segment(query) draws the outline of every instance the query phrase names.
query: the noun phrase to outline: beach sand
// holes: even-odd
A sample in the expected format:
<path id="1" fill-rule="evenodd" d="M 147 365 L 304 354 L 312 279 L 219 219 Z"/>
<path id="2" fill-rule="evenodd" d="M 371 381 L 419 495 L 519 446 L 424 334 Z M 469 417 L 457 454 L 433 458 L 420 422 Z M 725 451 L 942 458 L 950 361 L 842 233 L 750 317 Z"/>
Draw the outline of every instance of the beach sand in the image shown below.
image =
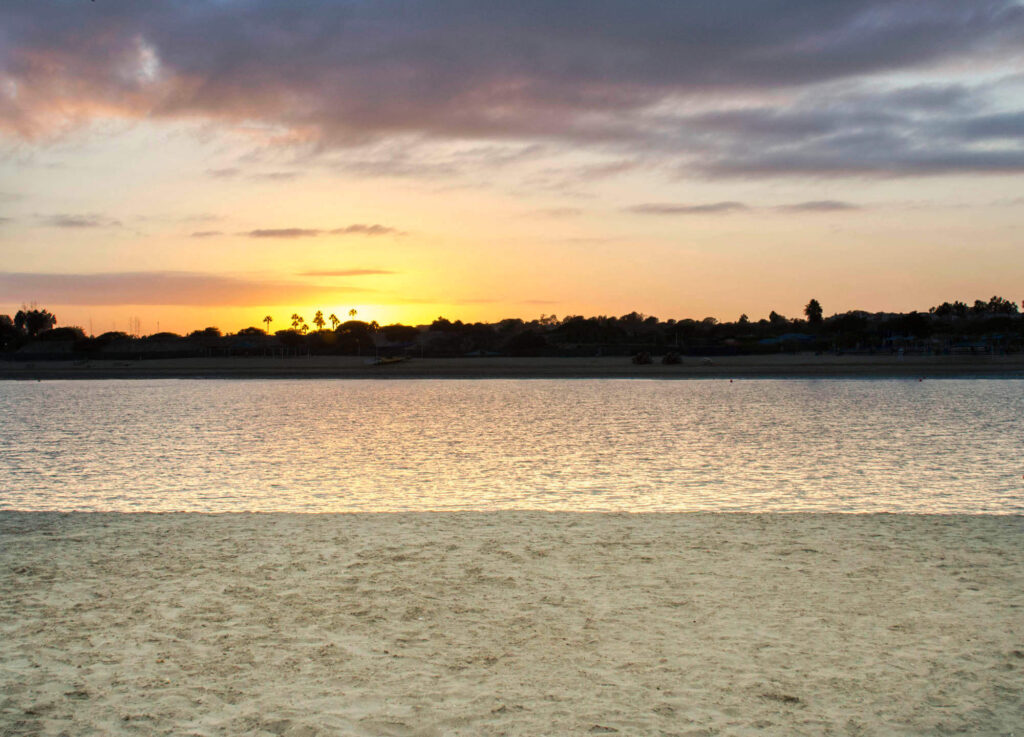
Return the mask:
<path id="1" fill-rule="evenodd" d="M 419 358 L 382 366 L 367 365 L 367 359 L 353 356 L 193 358 L 110 361 L 0 361 L 0 379 L 36 380 L 73 379 L 242 378 L 412 378 L 421 379 L 512 378 L 650 378 L 673 379 L 714 378 L 812 378 L 901 377 L 905 378 L 998 377 L 1024 378 L 1024 355 L 933 356 L 847 355 L 779 354 L 754 356 L 684 357 L 682 365 L 634 365 L 629 357 L 503 357 Z"/>
<path id="2" fill-rule="evenodd" d="M 1008 735 L 1024 730 L 1024 517 L 849 515 L 580 514 L 519 512 L 332 515 L 139 515 L 0 512 L 0 735 L 597 735 L 874 735 L 937 734 Z"/>

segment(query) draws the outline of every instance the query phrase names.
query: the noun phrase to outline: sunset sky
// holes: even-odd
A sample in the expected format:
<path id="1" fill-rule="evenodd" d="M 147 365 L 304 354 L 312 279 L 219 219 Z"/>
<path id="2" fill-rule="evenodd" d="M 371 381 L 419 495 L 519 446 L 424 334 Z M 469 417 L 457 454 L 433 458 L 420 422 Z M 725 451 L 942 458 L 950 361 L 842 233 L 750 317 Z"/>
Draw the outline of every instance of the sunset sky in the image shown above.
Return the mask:
<path id="1" fill-rule="evenodd" d="M 439 315 L 467 320 L 640 311 L 666 318 L 797 316 L 811 296 L 830 314 L 850 309 L 905 310 L 997 294 L 1020 302 L 1024 291 L 1024 4 L 1011 0 L 757 0 L 644 2 L 440 0 L 436 2 L 5 0 L 0 10 L 0 313 L 33 301 L 89 331 L 125 330 L 136 316 L 144 333 L 218 326 L 231 332 L 271 316 L 279 330 L 297 310 L 309 320 L 316 309 L 382 322 L 428 322 Z"/>

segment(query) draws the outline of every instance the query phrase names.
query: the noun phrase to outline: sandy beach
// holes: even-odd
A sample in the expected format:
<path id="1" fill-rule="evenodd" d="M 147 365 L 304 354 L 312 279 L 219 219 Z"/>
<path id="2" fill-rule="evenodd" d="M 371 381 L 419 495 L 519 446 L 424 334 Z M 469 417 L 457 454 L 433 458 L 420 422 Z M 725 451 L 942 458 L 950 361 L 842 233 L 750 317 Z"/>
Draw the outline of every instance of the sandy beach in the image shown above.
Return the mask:
<path id="1" fill-rule="evenodd" d="M 629 357 L 507 357 L 415 358 L 404 362 L 378 366 L 367 365 L 367 359 L 353 356 L 192 358 L 119 361 L 0 361 L 0 379 L 43 380 L 70 379 L 243 378 L 406 378 L 425 379 L 494 378 L 659 378 L 664 379 L 727 378 L 877 378 L 1024 377 L 1024 355 L 939 356 L 851 355 L 816 355 L 809 353 L 748 356 L 684 357 L 682 365 L 633 365 Z"/>
<path id="2" fill-rule="evenodd" d="M 139 515 L 0 512 L 0 735 L 554 735 L 937 734 L 1010 735 L 1024 724 L 1024 522 L 1020 517 L 804 515 L 620 515 L 536 513 L 309 515 Z"/>

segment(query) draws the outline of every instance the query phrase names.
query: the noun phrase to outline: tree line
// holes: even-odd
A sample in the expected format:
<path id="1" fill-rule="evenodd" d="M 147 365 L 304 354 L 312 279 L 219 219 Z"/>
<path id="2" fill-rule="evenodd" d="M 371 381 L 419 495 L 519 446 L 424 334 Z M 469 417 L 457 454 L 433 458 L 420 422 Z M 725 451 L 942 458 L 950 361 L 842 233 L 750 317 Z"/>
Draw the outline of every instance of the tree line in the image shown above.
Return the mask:
<path id="1" fill-rule="evenodd" d="M 114 331 L 88 337 L 79 326 L 57 327 L 57 316 L 44 309 L 24 307 L 13 316 L 0 315 L 0 351 L 13 352 L 32 342 L 72 343 L 77 354 L 90 354 L 130 342 L 141 353 L 157 345 L 236 354 L 266 352 L 276 346 L 298 353 L 362 355 L 381 350 L 419 355 L 450 356 L 473 354 L 537 355 L 627 355 L 638 351 L 687 354 L 760 353 L 803 350 L 826 351 L 859 351 L 912 350 L 938 352 L 957 350 L 1014 352 L 1024 350 L 1024 318 L 1015 302 L 995 295 L 987 300 L 944 302 L 925 311 L 902 313 L 874 313 L 858 310 L 826 316 L 818 299 L 809 299 L 801 317 L 789 318 L 775 311 L 756 321 L 744 314 L 732 322 L 710 318 L 661 319 L 635 311 L 621 316 L 544 315 L 530 321 L 512 317 L 494 323 L 466 322 L 439 317 L 429 325 L 414 326 L 398 323 L 380 326 L 376 321 L 358 320 L 355 308 L 348 312 L 348 321 L 318 309 L 308 323 L 302 314 L 292 313 L 287 327 L 271 332 L 274 319 L 269 314 L 261 320 L 266 328 L 249 327 L 227 336 L 213 326 L 182 335 L 166 332 L 140 337 Z"/>

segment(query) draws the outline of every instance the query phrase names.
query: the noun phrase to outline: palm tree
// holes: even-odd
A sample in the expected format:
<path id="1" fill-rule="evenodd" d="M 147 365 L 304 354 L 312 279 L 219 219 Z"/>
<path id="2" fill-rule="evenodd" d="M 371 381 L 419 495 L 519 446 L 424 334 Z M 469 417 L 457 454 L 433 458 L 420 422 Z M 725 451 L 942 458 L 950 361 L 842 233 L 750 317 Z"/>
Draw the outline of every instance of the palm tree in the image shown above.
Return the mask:
<path id="1" fill-rule="evenodd" d="M 357 314 L 357 309 L 353 308 L 349 310 L 349 316 L 354 320 Z"/>
<path id="2" fill-rule="evenodd" d="M 304 318 L 297 313 L 293 313 L 291 317 L 293 330 L 296 330 L 302 334 L 308 333 L 308 327 L 305 322 Z"/>
<path id="3" fill-rule="evenodd" d="M 332 325 L 332 329 L 336 330 L 341 321 L 339 319 L 333 312 L 328 318 Z"/>
<path id="4" fill-rule="evenodd" d="M 323 329 L 325 322 L 323 315 L 321 310 L 317 310 L 313 320 L 313 324 L 317 327 L 318 331 Z"/>
<path id="5" fill-rule="evenodd" d="M 262 320 L 267 326 L 267 332 L 269 335 L 270 329 L 270 324 L 272 323 L 273 319 L 270 315 L 268 315 Z"/>
<path id="6" fill-rule="evenodd" d="M 822 322 L 823 310 L 817 299 L 812 298 L 805 307 L 804 312 L 810 323 L 818 323 Z"/>

